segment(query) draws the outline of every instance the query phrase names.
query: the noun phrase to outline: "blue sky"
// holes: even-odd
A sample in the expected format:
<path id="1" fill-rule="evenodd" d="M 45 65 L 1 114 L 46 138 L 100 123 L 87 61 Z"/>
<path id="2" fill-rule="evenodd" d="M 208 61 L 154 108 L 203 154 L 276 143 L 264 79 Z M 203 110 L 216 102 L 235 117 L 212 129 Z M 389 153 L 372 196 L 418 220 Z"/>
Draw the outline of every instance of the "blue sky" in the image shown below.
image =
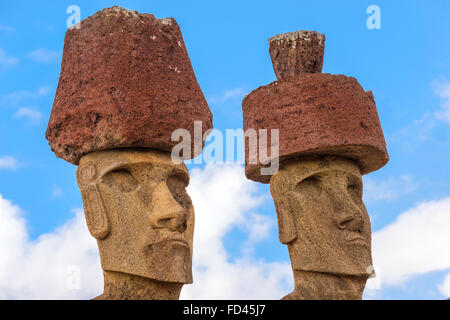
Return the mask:
<path id="1" fill-rule="evenodd" d="M 381 285 L 375 285 L 366 292 L 365 298 L 400 299 L 441 299 L 450 294 L 450 260 L 450 240 L 440 228 L 450 227 L 444 213 L 450 214 L 450 205 L 446 202 L 450 196 L 450 101 L 450 1 L 278 1 L 185 1 L 3 1 L 0 5 L 0 196 L 19 207 L 25 220 L 30 243 L 39 240 L 41 235 L 50 233 L 74 217 L 73 208 L 83 208 L 76 183 L 74 166 L 54 156 L 45 139 L 45 132 L 58 80 L 67 18 L 66 8 L 73 4 L 80 6 L 82 20 L 105 7 L 119 5 L 158 17 L 174 17 L 180 26 L 199 83 L 209 103 L 214 119 L 214 127 L 223 131 L 242 127 L 241 101 L 245 94 L 276 79 L 270 62 L 267 39 L 275 34 L 299 30 L 316 30 L 326 35 L 325 54 L 323 72 L 355 76 L 365 89 L 373 91 L 391 159 L 384 168 L 365 177 L 365 202 L 372 219 L 372 226 L 380 261 L 384 259 L 383 251 L 390 249 L 384 243 L 406 237 L 412 245 L 418 243 L 416 253 L 421 259 L 406 256 L 396 262 L 418 266 L 408 271 L 390 271 L 388 262 L 379 262 L 388 273 L 396 275 L 385 279 L 380 271 Z M 266 234 L 253 243 L 251 253 L 243 253 L 242 247 L 253 231 L 243 221 L 231 222 L 222 239 L 230 264 L 244 258 L 269 263 L 288 262 L 287 249 L 278 242 L 274 210 L 268 186 L 248 182 L 254 198 L 264 197 L 257 207 L 241 207 L 247 218 L 257 211 L 259 218 L 252 222 L 265 221 Z M 379 5 L 381 12 L 381 29 L 369 30 L 366 25 L 368 5 Z M 190 170 L 202 169 L 206 175 L 205 165 L 189 165 Z M 440 250 L 428 258 L 426 253 L 436 246 Z M 396 248 L 407 253 L 400 239 Z M 440 239 L 444 242 L 438 246 L 432 242 Z"/>

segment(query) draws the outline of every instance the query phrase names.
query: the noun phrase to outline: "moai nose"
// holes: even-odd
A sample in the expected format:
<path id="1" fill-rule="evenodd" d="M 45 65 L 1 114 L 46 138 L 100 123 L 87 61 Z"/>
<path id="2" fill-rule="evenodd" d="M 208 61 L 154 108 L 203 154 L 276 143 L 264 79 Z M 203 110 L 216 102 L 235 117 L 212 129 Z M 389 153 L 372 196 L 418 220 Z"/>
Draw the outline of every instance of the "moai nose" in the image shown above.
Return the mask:
<path id="1" fill-rule="evenodd" d="M 150 217 L 150 222 L 153 228 L 157 229 L 161 228 L 165 228 L 171 231 L 184 232 L 186 228 L 187 216 L 187 211 L 175 200 L 166 183 L 167 182 L 161 182 L 154 190 L 152 196 L 152 207 Z"/>
<path id="2" fill-rule="evenodd" d="M 339 229 L 353 231 L 358 232 L 362 232 L 364 227 L 363 218 L 363 214 L 362 209 L 357 206 L 350 197 L 344 196 L 338 200 L 336 211 L 336 219 L 337 225 Z"/>

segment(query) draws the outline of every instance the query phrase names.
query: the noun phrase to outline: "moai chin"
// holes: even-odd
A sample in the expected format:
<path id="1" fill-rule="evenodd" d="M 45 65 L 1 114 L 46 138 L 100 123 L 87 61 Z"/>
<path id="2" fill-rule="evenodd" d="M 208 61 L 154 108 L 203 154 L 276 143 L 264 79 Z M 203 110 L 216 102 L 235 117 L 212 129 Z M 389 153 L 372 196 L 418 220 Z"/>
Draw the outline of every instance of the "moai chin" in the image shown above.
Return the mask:
<path id="1" fill-rule="evenodd" d="M 192 283 L 192 243 L 194 224 L 194 208 L 185 190 L 189 182 L 189 172 L 183 163 L 172 159 L 171 150 L 178 142 L 171 139 L 172 131 L 182 128 L 194 134 L 194 121 L 202 121 L 202 134 L 212 127 L 212 115 L 197 81 L 178 25 L 173 18 L 158 19 L 150 14 L 142 14 L 115 6 L 102 10 L 82 21 L 80 29 L 72 28 L 66 32 L 60 78 L 46 135 L 52 149 L 58 157 L 78 166 L 77 179 L 81 192 L 87 224 L 91 235 L 97 240 L 104 277 L 104 293 L 95 299 L 178 299 L 183 284 Z M 182 154 L 184 160 L 197 156 L 202 149 L 202 145 L 191 148 L 191 154 Z"/>
<path id="2" fill-rule="evenodd" d="M 249 154 L 250 149 L 246 140 L 246 177 L 257 182 L 269 183 L 277 214 L 280 241 L 288 246 L 294 276 L 295 290 L 282 299 L 361 299 L 367 278 L 374 275 L 371 254 L 371 229 L 369 216 L 362 200 L 362 175 L 378 169 L 385 165 L 389 159 L 381 126 L 372 92 L 364 91 L 355 78 L 339 75 L 321 74 L 325 36 L 313 31 L 300 31 L 275 36 L 269 40 L 270 54 L 278 80 L 251 92 L 243 101 L 244 129 L 279 129 L 279 171 L 270 176 L 261 174 L 262 163 L 252 163 L 248 160 L 258 158 Z"/>

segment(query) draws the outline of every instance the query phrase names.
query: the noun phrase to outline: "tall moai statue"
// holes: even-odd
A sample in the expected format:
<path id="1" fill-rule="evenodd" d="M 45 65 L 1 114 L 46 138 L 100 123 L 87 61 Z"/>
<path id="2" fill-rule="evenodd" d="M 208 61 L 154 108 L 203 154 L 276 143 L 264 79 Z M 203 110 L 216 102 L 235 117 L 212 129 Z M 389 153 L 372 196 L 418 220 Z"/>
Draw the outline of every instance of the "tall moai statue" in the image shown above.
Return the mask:
<path id="1" fill-rule="evenodd" d="M 354 77 L 321 73 L 323 62 L 325 35 L 312 31 L 299 31 L 274 36 L 269 41 L 269 50 L 275 72 L 278 80 L 268 85 L 260 87 L 247 95 L 243 101 L 244 129 L 279 129 L 279 170 L 270 174 L 261 173 L 266 163 L 261 161 L 251 162 L 250 159 L 258 159 L 255 149 L 249 148 L 249 141 L 245 140 L 246 158 L 246 177 L 254 181 L 269 183 L 277 214 L 280 241 L 288 247 L 294 278 L 295 290 L 282 299 L 361 299 L 367 279 L 374 274 L 371 253 L 371 225 L 367 211 L 362 200 L 362 175 L 377 170 L 386 164 L 389 158 L 372 91 L 365 91 Z"/>
<path id="2" fill-rule="evenodd" d="M 178 299 L 183 284 L 192 283 L 192 247 L 194 223 L 194 208 L 186 190 L 189 180 L 189 173 L 183 162 L 171 157 L 172 148 L 178 143 L 171 139 L 173 131 L 182 128 L 193 134 L 195 121 L 202 121 L 201 134 L 212 127 L 212 115 L 196 79 L 179 26 L 173 18 L 158 19 L 150 14 L 142 14 L 115 6 L 98 12 L 82 21 L 79 29 L 73 28 L 66 32 L 60 78 L 46 134 L 51 148 L 57 156 L 77 166 L 77 179 L 81 192 L 87 224 L 91 235 L 97 239 L 104 278 L 104 293 L 96 299 Z M 189 159 L 201 154 L 204 142 L 200 141 L 192 141 L 191 153 L 182 155 L 183 159 Z"/>

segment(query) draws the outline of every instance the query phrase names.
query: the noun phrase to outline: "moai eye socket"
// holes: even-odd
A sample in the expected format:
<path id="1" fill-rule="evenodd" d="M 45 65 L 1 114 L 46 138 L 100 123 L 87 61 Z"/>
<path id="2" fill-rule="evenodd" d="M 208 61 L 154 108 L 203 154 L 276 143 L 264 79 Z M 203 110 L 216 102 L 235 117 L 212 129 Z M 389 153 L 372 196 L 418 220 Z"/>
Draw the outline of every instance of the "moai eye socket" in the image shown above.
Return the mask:
<path id="1" fill-rule="evenodd" d="M 189 196 L 186 191 L 186 188 L 188 183 L 186 178 L 180 175 L 176 174 L 169 176 L 167 180 L 167 185 L 172 194 L 172 195 L 177 202 L 185 208 L 189 208 L 191 205 L 191 200 Z"/>
<path id="2" fill-rule="evenodd" d="M 304 195 L 306 195 L 316 197 L 320 197 L 323 191 L 323 190 L 320 185 L 320 178 L 316 174 L 305 179 L 298 183 L 295 189 L 295 191 Z"/>
<path id="3" fill-rule="evenodd" d="M 347 188 L 348 192 L 352 199 L 356 204 L 358 204 L 362 202 L 363 190 L 362 183 L 359 178 L 358 180 L 356 177 L 350 177 L 348 183 Z"/>
<path id="4" fill-rule="evenodd" d="M 121 168 L 107 173 L 102 177 L 102 183 L 113 189 L 117 190 L 124 193 L 128 193 L 134 191 L 138 187 L 139 183 L 132 175 L 129 170 L 125 168 Z"/>

